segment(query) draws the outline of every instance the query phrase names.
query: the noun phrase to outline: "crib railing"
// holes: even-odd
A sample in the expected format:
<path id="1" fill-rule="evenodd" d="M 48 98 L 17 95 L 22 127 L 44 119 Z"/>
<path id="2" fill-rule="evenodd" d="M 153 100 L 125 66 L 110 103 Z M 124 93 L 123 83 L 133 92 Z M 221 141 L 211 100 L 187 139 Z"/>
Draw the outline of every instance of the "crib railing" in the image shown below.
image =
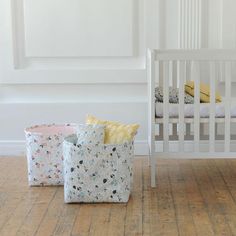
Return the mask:
<path id="1" fill-rule="evenodd" d="M 148 141 L 150 154 L 155 153 L 155 124 L 160 122 L 163 126 L 163 146 L 162 153 L 171 153 L 169 136 L 170 128 L 170 123 L 174 123 L 172 131 L 177 133 L 178 141 L 178 153 L 184 153 L 185 133 L 185 127 L 186 123 L 191 123 L 193 127 L 194 144 L 193 153 L 200 153 L 200 148 L 201 136 L 200 127 L 202 123 L 209 123 L 209 149 L 207 155 L 214 157 L 216 152 L 216 124 L 219 120 L 224 122 L 224 153 L 230 156 L 231 130 L 231 100 L 232 66 L 232 62 L 236 62 L 236 50 L 148 50 L 147 62 L 148 76 L 149 102 L 149 123 L 148 128 L 149 134 Z M 200 115 L 200 86 L 201 78 L 205 74 L 209 74 L 210 95 L 209 112 L 209 117 L 202 119 Z M 225 94 L 224 98 L 225 114 L 223 118 L 218 119 L 216 116 L 216 92 L 219 81 L 219 65 L 224 67 L 224 75 L 221 70 L 220 72 L 225 84 Z M 184 112 L 185 103 L 184 102 L 185 91 L 184 86 L 187 80 L 194 80 L 194 117 L 186 119 Z M 169 100 L 169 89 L 170 85 L 179 89 L 179 112 L 178 117 L 175 117 L 175 122 L 171 121 L 169 114 L 170 105 Z M 163 118 L 159 120 L 155 116 L 155 86 L 163 86 Z M 208 69 L 204 72 L 202 68 Z"/>

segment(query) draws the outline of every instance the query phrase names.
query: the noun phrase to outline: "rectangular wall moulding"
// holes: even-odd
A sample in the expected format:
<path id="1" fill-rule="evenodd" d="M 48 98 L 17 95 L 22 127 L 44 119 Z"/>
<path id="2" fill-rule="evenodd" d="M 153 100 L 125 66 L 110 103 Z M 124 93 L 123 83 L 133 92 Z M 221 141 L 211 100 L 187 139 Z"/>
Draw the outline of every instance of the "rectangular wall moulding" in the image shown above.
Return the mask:
<path id="1" fill-rule="evenodd" d="M 25 40 L 25 51 L 26 57 L 131 57 L 134 53 L 134 36 L 136 39 L 138 35 L 134 35 L 137 21 L 134 17 L 135 5 L 139 2 L 131 0 L 101 0 L 97 1 L 91 0 L 63 0 L 59 1 L 55 0 L 24 0 L 24 18 Z"/>

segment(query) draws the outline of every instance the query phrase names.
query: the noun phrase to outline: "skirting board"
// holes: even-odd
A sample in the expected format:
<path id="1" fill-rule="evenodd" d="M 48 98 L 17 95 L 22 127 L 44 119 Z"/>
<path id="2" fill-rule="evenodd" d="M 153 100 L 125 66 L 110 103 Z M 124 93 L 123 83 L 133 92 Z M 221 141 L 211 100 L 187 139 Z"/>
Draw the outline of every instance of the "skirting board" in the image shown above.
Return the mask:
<path id="1" fill-rule="evenodd" d="M 25 155 L 25 141 L 19 141 L 15 140 L 17 141 L 0 141 L 0 156 L 21 156 Z"/>
<path id="2" fill-rule="evenodd" d="M 12 141 L 8 140 L 10 141 L 0 141 L 0 156 L 24 156 L 25 154 L 25 141 L 18 140 Z M 135 155 L 148 155 L 148 146 L 146 141 L 136 141 L 134 145 L 135 145 Z"/>

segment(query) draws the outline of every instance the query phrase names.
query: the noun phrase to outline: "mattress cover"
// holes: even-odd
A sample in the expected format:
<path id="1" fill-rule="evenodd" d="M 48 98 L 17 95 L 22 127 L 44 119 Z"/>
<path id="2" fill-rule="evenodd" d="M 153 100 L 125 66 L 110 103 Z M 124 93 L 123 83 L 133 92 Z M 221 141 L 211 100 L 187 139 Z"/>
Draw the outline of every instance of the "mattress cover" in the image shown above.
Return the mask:
<path id="1" fill-rule="evenodd" d="M 200 117 L 203 118 L 209 118 L 210 110 L 210 103 L 200 103 Z M 219 118 L 224 118 L 225 116 L 225 106 L 224 102 L 220 102 L 222 103 L 216 103 L 216 111 L 215 109 L 216 117 Z M 175 118 L 179 116 L 179 104 L 169 104 L 169 117 Z M 184 115 L 187 119 L 188 118 L 194 117 L 194 104 L 185 104 L 184 107 Z M 163 117 L 163 103 L 156 102 L 156 117 L 159 118 Z M 234 102 L 235 103 L 231 103 L 231 117 L 236 117 L 236 103 Z"/>

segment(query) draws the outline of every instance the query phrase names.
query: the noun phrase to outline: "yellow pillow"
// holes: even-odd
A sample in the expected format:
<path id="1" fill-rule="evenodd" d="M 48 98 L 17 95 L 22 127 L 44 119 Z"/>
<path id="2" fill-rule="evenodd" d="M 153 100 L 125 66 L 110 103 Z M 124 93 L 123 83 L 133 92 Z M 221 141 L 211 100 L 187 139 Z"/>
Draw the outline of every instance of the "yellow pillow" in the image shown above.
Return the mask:
<path id="1" fill-rule="evenodd" d="M 206 84 L 202 83 L 200 83 L 200 101 L 205 103 L 209 103 L 210 101 L 210 86 Z M 194 81 L 188 81 L 185 85 L 185 92 L 191 95 L 192 96 L 194 96 Z M 220 95 L 218 91 L 216 91 L 216 101 L 217 103 L 222 101 L 221 95 Z"/>
<path id="2" fill-rule="evenodd" d="M 100 120 L 93 116 L 89 115 L 87 115 L 86 122 L 86 124 L 102 124 L 106 126 L 105 129 L 105 141 L 104 139 L 105 144 L 120 144 L 125 142 L 126 141 L 132 141 L 137 132 L 139 125 L 137 124 L 125 125 L 118 122 L 102 120 Z"/>

